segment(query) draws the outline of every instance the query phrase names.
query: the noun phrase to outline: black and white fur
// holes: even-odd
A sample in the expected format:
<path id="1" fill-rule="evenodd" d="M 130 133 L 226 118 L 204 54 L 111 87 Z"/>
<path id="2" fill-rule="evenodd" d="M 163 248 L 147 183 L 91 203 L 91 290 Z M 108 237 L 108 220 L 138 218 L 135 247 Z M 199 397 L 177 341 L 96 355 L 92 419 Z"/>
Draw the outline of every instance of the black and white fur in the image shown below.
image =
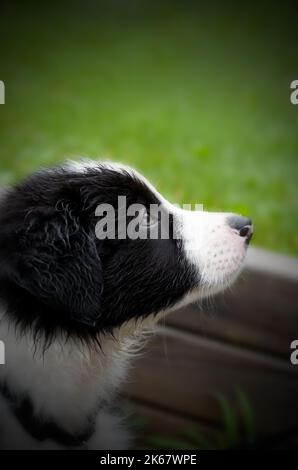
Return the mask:
<path id="1" fill-rule="evenodd" d="M 62 167 L 40 171 L 16 186 L 7 190 L 0 200 L 0 338 L 6 346 L 6 364 L 0 367 L 0 448 L 17 449 L 125 449 L 131 445 L 130 438 L 122 424 L 122 417 L 115 409 L 116 392 L 126 376 L 130 359 L 139 344 L 144 332 L 169 312 L 189 303 L 222 290 L 233 282 L 241 269 L 252 230 L 251 221 L 232 214 L 184 211 L 166 201 L 146 179 L 133 170 L 116 164 L 85 161 L 78 163 L 68 163 Z M 101 202 L 116 205 L 118 195 L 125 195 L 129 203 L 160 204 L 179 225 L 180 239 L 158 240 L 98 240 L 95 235 L 95 209 Z"/>

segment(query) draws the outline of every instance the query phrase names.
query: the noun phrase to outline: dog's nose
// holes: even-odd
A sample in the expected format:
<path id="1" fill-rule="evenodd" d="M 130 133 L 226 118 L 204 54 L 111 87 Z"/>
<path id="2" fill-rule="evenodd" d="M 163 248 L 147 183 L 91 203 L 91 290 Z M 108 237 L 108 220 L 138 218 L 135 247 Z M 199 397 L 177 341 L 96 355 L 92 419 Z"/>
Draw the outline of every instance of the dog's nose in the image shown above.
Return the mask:
<path id="1" fill-rule="evenodd" d="M 239 235 L 244 238 L 245 238 L 246 244 L 247 242 L 248 244 L 252 237 L 253 233 L 253 227 L 251 219 L 241 216 L 233 216 L 228 218 L 228 225 L 232 228 L 238 231 Z"/>

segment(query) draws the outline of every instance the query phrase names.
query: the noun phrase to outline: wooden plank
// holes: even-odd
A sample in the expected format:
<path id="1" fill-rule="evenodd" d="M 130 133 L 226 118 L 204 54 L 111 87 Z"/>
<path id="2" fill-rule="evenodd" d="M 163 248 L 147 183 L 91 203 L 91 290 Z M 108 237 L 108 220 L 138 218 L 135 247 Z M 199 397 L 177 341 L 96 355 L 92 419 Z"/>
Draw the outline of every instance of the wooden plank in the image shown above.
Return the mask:
<path id="1" fill-rule="evenodd" d="M 277 359 L 272 359 L 260 354 L 233 347 L 168 328 L 161 328 L 158 335 L 149 343 L 145 355 L 135 363 L 134 373 L 126 390 L 127 394 L 131 397 L 165 409 L 183 414 L 191 418 L 203 419 L 215 423 L 220 423 L 221 417 L 218 405 L 214 399 L 214 394 L 221 393 L 233 403 L 236 389 L 240 387 L 248 397 L 255 412 L 258 430 L 262 432 L 280 432 L 297 425 L 298 417 L 298 370 L 288 362 Z"/>
<path id="2" fill-rule="evenodd" d="M 131 405 L 131 418 L 134 419 L 141 420 L 141 425 L 137 427 L 137 432 L 135 436 L 139 447 L 144 448 L 152 447 L 151 438 L 155 438 L 162 437 L 186 440 L 184 432 L 195 429 L 199 433 L 211 442 L 214 442 L 219 435 L 220 431 L 218 427 L 213 426 L 197 419 L 193 419 L 187 418 L 176 413 L 152 406 L 142 402 L 133 402 Z"/>
<path id="3" fill-rule="evenodd" d="M 156 408 L 140 402 L 135 402 L 131 404 L 130 419 L 138 423 L 133 426 L 135 447 L 139 449 L 169 449 L 168 441 L 172 442 L 171 449 L 176 449 L 181 448 L 180 442 L 194 443 L 196 449 L 201 450 L 207 449 L 214 450 L 220 449 L 222 444 L 227 437 L 227 432 L 217 426 L 216 427 L 196 419 L 190 419 L 163 409 Z M 269 434 L 265 436 L 254 436 L 255 440 L 252 448 L 260 449 L 298 450 L 298 427 L 293 432 L 283 433 Z M 241 442 L 241 431 L 239 431 L 237 440 L 235 445 L 241 449 L 243 444 L 245 446 L 245 441 Z M 200 439 L 195 441 L 188 437 L 187 431 L 195 432 Z M 166 441 L 159 439 L 164 437 Z"/>
<path id="4" fill-rule="evenodd" d="M 288 281 L 298 282 L 298 259 L 296 258 L 281 254 L 268 251 L 263 249 L 250 247 L 247 253 L 246 262 L 246 266 L 247 268 L 256 272 L 260 272 L 279 278 L 284 279 Z"/>
<path id="5" fill-rule="evenodd" d="M 245 272 L 231 290 L 217 296 L 208 303 L 204 303 L 200 306 L 193 305 L 185 309 L 171 313 L 165 322 L 169 325 L 205 336 L 223 340 L 236 345 L 241 345 L 250 348 L 289 358 L 290 344 L 294 339 L 298 339 L 298 283 L 283 277 L 277 277 L 264 272 L 251 270 Z"/>

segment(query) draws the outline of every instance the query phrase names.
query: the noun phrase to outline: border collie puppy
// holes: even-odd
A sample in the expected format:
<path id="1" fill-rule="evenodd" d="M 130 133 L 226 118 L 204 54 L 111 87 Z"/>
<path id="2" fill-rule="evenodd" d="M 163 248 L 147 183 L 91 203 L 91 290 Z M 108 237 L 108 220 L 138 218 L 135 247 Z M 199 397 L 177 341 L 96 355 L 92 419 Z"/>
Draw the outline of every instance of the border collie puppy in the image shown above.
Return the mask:
<path id="1" fill-rule="evenodd" d="M 122 426 L 121 414 L 115 411 L 115 395 L 126 375 L 129 359 L 136 349 L 143 332 L 172 310 L 224 289 L 234 281 L 242 267 L 248 243 L 252 235 L 252 225 L 249 219 L 231 214 L 186 211 L 172 205 L 143 177 L 135 171 L 120 165 L 87 161 L 79 163 L 68 163 L 58 168 L 42 170 L 4 193 L 0 200 L 0 340 L 4 342 L 6 350 L 6 364 L 0 366 L 0 449 L 126 449 L 130 444 L 130 438 Z M 160 218 L 153 222 L 148 214 L 151 205 L 157 205 L 168 217 L 170 228 L 168 237 L 119 237 L 98 237 L 96 229 L 100 219 L 97 215 L 97 208 L 106 203 L 113 208 L 116 220 L 120 220 L 118 202 L 119 196 L 124 197 L 128 206 L 140 204 L 148 210 L 137 223 L 148 231 L 151 225 L 159 226 Z M 133 220 L 130 214 L 126 224 Z"/>

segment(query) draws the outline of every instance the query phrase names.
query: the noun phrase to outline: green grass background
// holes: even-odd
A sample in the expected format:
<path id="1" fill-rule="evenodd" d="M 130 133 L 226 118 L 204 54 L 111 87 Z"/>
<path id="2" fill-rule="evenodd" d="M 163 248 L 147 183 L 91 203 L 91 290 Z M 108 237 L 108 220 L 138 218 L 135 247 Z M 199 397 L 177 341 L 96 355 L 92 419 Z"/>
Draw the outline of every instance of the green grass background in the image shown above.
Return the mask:
<path id="1" fill-rule="evenodd" d="M 297 193 L 298 171 L 298 107 L 290 103 L 290 82 L 298 77 L 297 10 L 294 2 L 251 2 L 244 7 L 241 3 L 173 1 L 169 2 L 113 1 L 104 3 L 88 0 L 65 3 L 5 3 L 1 6 L 0 25 L 0 79 L 6 83 L 6 104 L 0 107 L 0 184 L 9 183 L 44 165 L 50 165 L 78 155 L 99 158 L 104 156 L 133 165 L 143 172 L 168 198 L 177 203 L 203 203 L 205 209 L 235 211 L 252 216 L 256 229 L 255 244 L 279 251 L 298 255 L 298 206 Z"/>

